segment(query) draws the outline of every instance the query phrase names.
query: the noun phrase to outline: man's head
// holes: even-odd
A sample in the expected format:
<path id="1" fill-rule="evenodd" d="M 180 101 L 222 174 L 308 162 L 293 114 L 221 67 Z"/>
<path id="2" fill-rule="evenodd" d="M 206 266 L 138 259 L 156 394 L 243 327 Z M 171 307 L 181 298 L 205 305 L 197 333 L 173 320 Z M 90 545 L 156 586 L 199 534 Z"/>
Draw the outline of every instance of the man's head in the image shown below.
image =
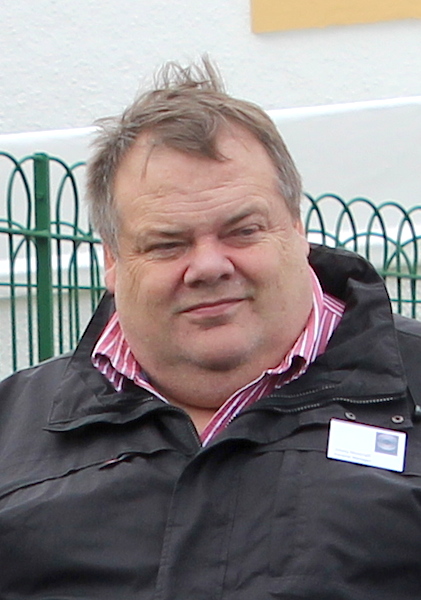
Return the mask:
<path id="1" fill-rule="evenodd" d="M 204 73 L 194 85 L 191 72 L 183 72 L 183 81 L 143 96 L 134 107 L 128 109 L 110 132 L 104 134 L 89 170 L 89 187 L 94 221 L 104 240 L 107 288 L 114 294 L 121 325 L 131 350 L 156 386 L 168 396 L 180 400 L 196 377 L 196 388 L 210 374 L 221 374 L 220 386 L 231 374 L 234 389 L 250 381 L 264 369 L 277 366 L 305 326 L 312 307 L 311 283 L 307 260 L 308 248 L 299 217 L 299 176 L 273 124 L 260 109 L 229 97 L 213 87 L 214 73 L 208 68 L 209 81 L 204 81 Z"/>
<path id="2" fill-rule="evenodd" d="M 234 98 L 225 93 L 223 83 L 212 64 L 204 57 L 202 67 L 194 65 L 185 69 L 174 63 L 168 63 L 161 71 L 156 80 L 155 87 L 139 96 L 119 117 L 103 119 L 98 122 L 98 133 L 95 145 L 96 150 L 88 166 L 88 200 L 91 222 L 104 241 L 116 252 L 118 244 L 118 218 L 113 205 L 113 188 L 115 175 L 124 156 L 141 134 L 149 133 L 150 151 L 159 146 L 175 149 L 194 156 L 200 156 L 214 160 L 224 160 L 217 147 L 217 137 L 221 130 L 234 125 L 239 125 L 249 132 L 263 145 L 277 172 L 279 191 L 294 219 L 298 219 L 300 215 L 301 181 L 299 174 L 275 125 L 264 111 L 254 104 Z"/>

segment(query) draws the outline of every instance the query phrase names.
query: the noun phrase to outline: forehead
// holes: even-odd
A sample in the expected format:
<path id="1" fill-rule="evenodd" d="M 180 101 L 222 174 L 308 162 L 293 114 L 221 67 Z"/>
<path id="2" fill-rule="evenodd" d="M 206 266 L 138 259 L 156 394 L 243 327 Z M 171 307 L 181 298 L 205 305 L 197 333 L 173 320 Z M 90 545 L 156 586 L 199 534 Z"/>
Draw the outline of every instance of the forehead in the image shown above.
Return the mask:
<path id="1" fill-rule="evenodd" d="M 117 170 L 114 182 L 114 197 L 118 203 L 125 199 L 145 196 L 149 194 L 162 197 L 178 192 L 198 193 L 226 186 L 252 187 L 256 185 L 277 189 L 277 175 L 276 170 L 266 150 L 254 136 L 242 128 L 234 125 L 228 129 L 224 129 L 218 134 L 217 141 L 218 151 L 224 159 L 220 161 L 190 154 L 161 145 L 154 146 L 153 133 L 142 134 L 126 154 Z"/>

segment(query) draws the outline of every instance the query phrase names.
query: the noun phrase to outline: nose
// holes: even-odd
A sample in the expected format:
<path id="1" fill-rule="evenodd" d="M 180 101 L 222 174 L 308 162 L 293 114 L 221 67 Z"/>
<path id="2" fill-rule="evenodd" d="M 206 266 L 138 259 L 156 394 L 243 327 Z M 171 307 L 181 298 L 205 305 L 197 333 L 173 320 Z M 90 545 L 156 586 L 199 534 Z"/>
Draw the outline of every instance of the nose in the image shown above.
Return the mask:
<path id="1" fill-rule="evenodd" d="M 191 287 L 196 287 L 202 285 L 212 285 L 216 283 L 220 280 L 229 279 L 235 270 L 234 265 L 225 253 L 223 245 L 217 240 L 203 240 L 195 245 L 191 250 L 189 254 L 189 263 L 184 274 L 184 283 Z"/>

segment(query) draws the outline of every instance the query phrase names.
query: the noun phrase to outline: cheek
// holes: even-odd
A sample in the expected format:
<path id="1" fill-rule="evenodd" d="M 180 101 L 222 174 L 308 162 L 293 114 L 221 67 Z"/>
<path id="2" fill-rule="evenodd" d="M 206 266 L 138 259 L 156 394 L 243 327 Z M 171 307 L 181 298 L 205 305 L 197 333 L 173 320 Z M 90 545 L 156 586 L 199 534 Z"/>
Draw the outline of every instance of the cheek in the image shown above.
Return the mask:
<path id="1" fill-rule="evenodd" d="M 175 269 L 172 269 L 170 265 L 159 265 L 152 263 L 147 263 L 144 261 L 134 260 L 125 264 L 116 278 L 116 297 L 124 298 L 127 311 L 132 307 L 137 309 L 142 308 L 146 311 L 154 311 L 159 307 L 168 304 L 175 295 L 176 283 Z"/>
<path id="2" fill-rule="evenodd" d="M 308 275 L 307 244 L 304 238 L 298 235 L 294 236 L 290 236 L 286 239 L 278 239 L 275 243 L 269 244 L 265 248 L 261 248 L 260 252 L 252 264 L 250 261 L 249 265 L 253 264 L 253 271 L 249 271 L 250 275 L 261 289 L 271 290 L 276 293 L 283 293 L 284 290 L 291 290 L 291 286 L 300 286 L 303 278 L 307 279 Z"/>
<path id="3" fill-rule="evenodd" d="M 264 281 L 269 284 L 271 279 L 277 280 L 281 275 L 289 260 L 288 245 L 284 240 L 276 239 L 263 243 L 254 250 L 253 254 L 249 257 L 245 257 L 244 265 L 254 276 L 257 280 Z"/>

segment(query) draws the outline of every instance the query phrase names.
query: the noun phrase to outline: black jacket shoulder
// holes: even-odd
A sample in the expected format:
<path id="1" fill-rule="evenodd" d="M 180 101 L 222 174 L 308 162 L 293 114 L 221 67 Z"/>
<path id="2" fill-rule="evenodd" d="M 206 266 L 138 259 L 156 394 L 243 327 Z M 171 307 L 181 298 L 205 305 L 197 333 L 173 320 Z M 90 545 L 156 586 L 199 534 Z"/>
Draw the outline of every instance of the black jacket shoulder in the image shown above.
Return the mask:
<path id="1" fill-rule="evenodd" d="M 421 407 L 421 322 L 414 319 L 407 318 L 400 315 L 394 315 L 394 320 L 396 333 L 401 357 L 406 375 L 409 389 L 415 405 Z"/>

